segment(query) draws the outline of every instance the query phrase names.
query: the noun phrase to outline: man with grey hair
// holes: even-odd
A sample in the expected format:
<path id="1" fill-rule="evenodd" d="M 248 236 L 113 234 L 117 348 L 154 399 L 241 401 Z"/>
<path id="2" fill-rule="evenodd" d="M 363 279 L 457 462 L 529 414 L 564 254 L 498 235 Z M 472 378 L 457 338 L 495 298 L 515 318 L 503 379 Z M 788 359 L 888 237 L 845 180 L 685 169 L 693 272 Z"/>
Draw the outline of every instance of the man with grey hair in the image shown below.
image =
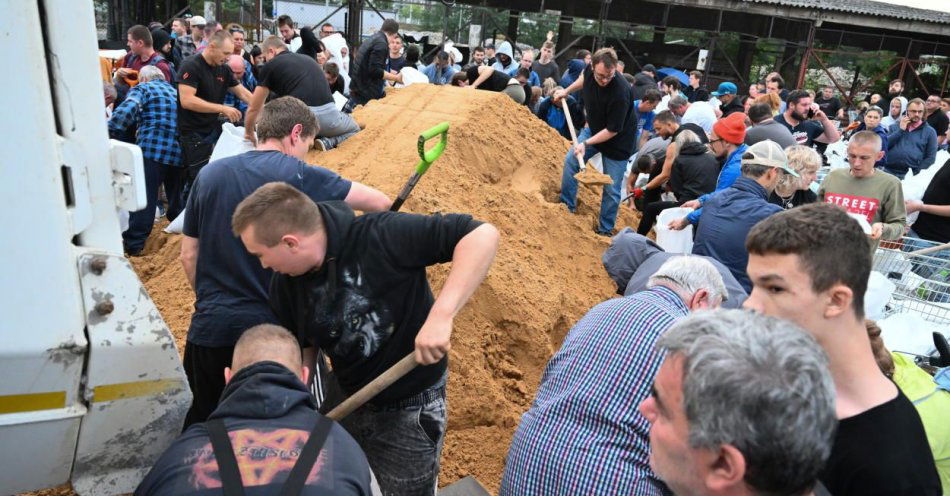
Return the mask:
<path id="1" fill-rule="evenodd" d="M 707 136 L 712 132 L 712 128 L 717 120 L 715 113 L 712 107 L 706 102 L 699 101 L 690 103 L 686 97 L 679 95 L 670 99 L 668 105 L 668 109 L 674 113 L 680 120 L 680 124 L 695 124 L 702 128 Z"/>
<path id="2" fill-rule="evenodd" d="M 111 138 L 130 141 L 131 132 L 135 128 L 134 141 L 142 150 L 147 202 L 144 209 L 130 213 L 129 227 L 123 234 L 124 252 L 134 256 L 141 252 L 154 224 L 159 185 L 164 184 L 169 204 L 167 214 L 169 220 L 174 219 L 183 208 L 182 187 L 184 180 L 184 170 L 181 166 L 181 151 L 176 137 L 177 129 L 177 91 L 166 79 L 163 71 L 157 66 L 143 66 L 139 73 L 139 83 L 130 90 L 125 99 L 113 112 L 108 125 Z"/>
<path id="3" fill-rule="evenodd" d="M 675 494 L 735 495 L 802 495 L 811 493 L 821 470 L 830 454 L 837 421 L 835 415 L 835 390 L 824 352 L 814 339 L 792 323 L 736 310 L 723 310 L 691 316 L 672 326 L 657 342 L 658 351 L 666 356 L 656 376 L 650 396 L 641 402 L 640 411 L 650 423 L 650 466 Z"/>
<path id="4" fill-rule="evenodd" d="M 700 257 L 680 256 L 666 261 L 649 280 L 648 289 L 632 295 L 603 302 L 592 309 L 569 331 L 561 348 L 547 364 L 532 407 L 524 415 L 512 441 L 499 494 L 523 496 L 576 493 L 579 487 L 586 494 L 615 494 L 662 495 L 668 492 L 649 467 L 648 421 L 637 411 L 637 405 L 647 398 L 662 356 L 653 349 L 656 341 L 676 321 L 695 311 L 719 307 L 726 294 L 722 278 L 710 262 Z"/>

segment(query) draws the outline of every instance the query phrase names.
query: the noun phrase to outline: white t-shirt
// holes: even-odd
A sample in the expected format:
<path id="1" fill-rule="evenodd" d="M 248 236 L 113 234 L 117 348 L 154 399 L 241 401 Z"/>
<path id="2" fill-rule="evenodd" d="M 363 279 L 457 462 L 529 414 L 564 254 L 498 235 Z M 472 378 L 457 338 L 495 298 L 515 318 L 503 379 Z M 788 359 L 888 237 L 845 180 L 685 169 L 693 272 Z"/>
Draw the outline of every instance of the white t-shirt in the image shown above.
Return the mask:
<path id="1" fill-rule="evenodd" d="M 707 102 L 697 101 L 690 104 L 689 107 L 682 117 L 681 124 L 693 123 L 703 128 L 707 135 L 711 133 L 713 126 L 717 120 L 716 115 L 712 107 Z"/>

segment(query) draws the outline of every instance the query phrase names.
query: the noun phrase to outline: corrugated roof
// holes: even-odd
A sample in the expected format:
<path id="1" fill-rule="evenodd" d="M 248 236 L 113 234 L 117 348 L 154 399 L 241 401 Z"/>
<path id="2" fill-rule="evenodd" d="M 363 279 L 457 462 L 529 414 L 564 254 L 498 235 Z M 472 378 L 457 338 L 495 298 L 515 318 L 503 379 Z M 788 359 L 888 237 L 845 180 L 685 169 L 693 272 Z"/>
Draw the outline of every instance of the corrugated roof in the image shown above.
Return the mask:
<path id="1" fill-rule="evenodd" d="M 743 0 L 749 2 L 773 4 L 794 7 L 868 15 L 937 23 L 942 24 L 950 24 L 950 13 L 892 4 L 868 0 Z"/>

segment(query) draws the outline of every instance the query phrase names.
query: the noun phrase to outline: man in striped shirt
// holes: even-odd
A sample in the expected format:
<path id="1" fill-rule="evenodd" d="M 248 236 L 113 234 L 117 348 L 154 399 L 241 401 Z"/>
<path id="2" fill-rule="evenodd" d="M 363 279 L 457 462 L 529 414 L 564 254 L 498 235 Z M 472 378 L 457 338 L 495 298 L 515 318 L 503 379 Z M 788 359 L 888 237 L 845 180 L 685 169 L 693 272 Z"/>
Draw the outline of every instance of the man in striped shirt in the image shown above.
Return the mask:
<path id="1" fill-rule="evenodd" d="M 718 307 L 727 294 L 722 278 L 711 262 L 700 257 L 682 256 L 670 259 L 651 277 L 646 290 L 626 297 L 613 299 L 595 306 L 569 332 L 561 348 L 546 366 L 533 406 L 523 416 L 510 447 L 500 493 L 504 496 L 603 494 L 663 495 L 670 493 L 649 468 L 649 423 L 638 411 L 638 405 L 649 397 L 654 379 L 663 357 L 655 348 L 656 341 L 675 322 L 693 311 Z"/>

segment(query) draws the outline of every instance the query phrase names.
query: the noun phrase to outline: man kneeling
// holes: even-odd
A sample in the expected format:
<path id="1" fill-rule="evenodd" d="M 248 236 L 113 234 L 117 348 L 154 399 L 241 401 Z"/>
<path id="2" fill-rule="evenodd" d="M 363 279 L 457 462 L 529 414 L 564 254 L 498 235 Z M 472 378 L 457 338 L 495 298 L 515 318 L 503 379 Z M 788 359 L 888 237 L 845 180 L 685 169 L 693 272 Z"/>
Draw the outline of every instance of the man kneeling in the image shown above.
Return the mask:
<path id="1" fill-rule="evenodd" d="M 222 488 L 225 494 L 243 487 L 262 487 L 269 494 L 302 494 L 371 495 L 371 475 L 366 457 L 353 438 L 339 425 L 316 412 L 313 398 L 304 383 L 310 372 L 302 364 L 298 342 L 286 329 L 270 324 L 261 324 L 245 331 L 235 346 L 231 367 L 223 370 L 227 384 L 219 405 L 207 422 L 193 425 L 169 447 L 135 491 L 136 495 L 170 495 L 202 493 L 206 490 Z"/>

